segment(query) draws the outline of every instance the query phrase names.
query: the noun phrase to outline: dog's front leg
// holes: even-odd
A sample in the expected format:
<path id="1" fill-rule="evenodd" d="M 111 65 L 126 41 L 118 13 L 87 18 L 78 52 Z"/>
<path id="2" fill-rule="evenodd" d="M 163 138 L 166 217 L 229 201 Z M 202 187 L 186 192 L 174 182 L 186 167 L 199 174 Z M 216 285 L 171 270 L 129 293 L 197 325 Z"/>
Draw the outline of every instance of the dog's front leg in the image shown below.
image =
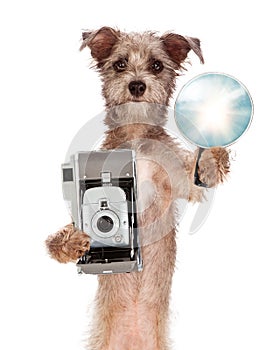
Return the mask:
<path id="1" fill-rule="evenodd" d="M 226 176 L 229 172 L 230 165 L 229 158 L 229 151 L 224 148 L 220 147 L 213 147 L 215 148 L 206 149 L 202 151 L 198 164 L 198 172 L 199 180 L 204 183 L 209 187 L 214 187 L 221 183 L 225 180 Z"/>
<path id="2" fill-rule="evenodd" d="M 193 153 L 185 150 L 180 156 L 182 167 L 178 164 L 176 168 L 172 171 L 172 175 L 173 191 L 173 198 L 185 198 L 191 202 L 202 202 L 204 189 L 205 188 L 195 185 L 195 171 L 197 167 L 197 174 L 200 181 L 208 187 L 214 187 L 221 183 L 225 180 L 230 168 L 229 154 L 230 152 L 224 148 L 218 147 L 203 150 L 198 160 L 198 150 Z"/>
<path id="3" fill-rule="evenodd" d="M 85 254 L 84 253 L 90 249 L 90 237 L 83 232 L 76 229 L 73 224 L 69 224 L 54 234 L 49 236 L 46 241 L 46 245 L 49 253 L 51 257 L 62 263 L 66 263 L 71 261 L 75 261 Z"/>

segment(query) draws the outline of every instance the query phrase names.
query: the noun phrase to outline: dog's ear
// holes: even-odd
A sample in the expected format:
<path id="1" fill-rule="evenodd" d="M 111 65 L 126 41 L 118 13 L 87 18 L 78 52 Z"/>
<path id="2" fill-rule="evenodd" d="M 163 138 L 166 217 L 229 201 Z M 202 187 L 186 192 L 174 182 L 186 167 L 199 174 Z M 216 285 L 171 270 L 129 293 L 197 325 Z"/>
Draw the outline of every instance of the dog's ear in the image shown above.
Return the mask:
<path id="1" fill-rule="evenodd" d="M 162 36 L 161 39 L 163 43 L 166 52 L 176 64 L 180 67 L 183 62 L 187 57 L 190 50 L 193 50 L 199 58 L 201 63 L 204 63 L 204 60 L 200 46 L 200 40 L 196 38 L 188 37 L 184 37 L 180 35 L 172 33 L 169 33 Z"/>
<path id="2" fill-rule="evenodd" d="M 83 42 L 80 48 L 80 50 L 84 49 L 87 45 L 90 48 L 92 57 L 100 64 L 102 60 L 106 59 L 111 53 L 113 47 L 119 39 L 120 32 L 113 29 L 109 27 L 103 27 L 96 31 L 83 32 L 82 35 Z"/>

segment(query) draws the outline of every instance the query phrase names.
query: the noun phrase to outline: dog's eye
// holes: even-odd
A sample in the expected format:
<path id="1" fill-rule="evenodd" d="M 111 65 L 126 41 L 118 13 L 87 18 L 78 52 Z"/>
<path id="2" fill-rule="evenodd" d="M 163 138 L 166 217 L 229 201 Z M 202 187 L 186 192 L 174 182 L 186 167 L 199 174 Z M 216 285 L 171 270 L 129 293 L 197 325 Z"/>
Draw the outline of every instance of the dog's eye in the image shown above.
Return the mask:
<path id="1" fill-rule="evenodd" d="M 151 69 L 152 67 L 153 72 L 158 73 L 160 73 L 163 69 L 163 63 L 161 61 L 157 60 L 155 60 L 152 64 Z"/>
<path id="2" fill-rule="evenodd" d="M 114 70 L 117 72 L 121 72 L 125 70 L 127 66 L 127 60 L 123 59 L 119 59 L 121 60 L 116 61 L 113 65 Z"/>

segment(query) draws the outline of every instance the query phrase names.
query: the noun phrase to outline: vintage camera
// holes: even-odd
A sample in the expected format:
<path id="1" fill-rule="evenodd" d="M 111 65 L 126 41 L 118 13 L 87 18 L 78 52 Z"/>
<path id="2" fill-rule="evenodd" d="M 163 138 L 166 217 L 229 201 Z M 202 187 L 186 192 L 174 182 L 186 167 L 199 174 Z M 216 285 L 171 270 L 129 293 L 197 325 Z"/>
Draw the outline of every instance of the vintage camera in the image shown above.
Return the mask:
<path id="1" fill-rule="evenodd" d="M 114 150 L 107 151 L 80 152 L 70 157 L 70 162 L 62 165 L 63 195 L 69 206 L 75 226 L 86 233 L 91 237 L 91 248 L 77 263 L 78 273 L 99 274 L 122 273 L 142 270 L 142 261 L 137 220 L 137 190 L 135 153 L 130 150 Z"/>

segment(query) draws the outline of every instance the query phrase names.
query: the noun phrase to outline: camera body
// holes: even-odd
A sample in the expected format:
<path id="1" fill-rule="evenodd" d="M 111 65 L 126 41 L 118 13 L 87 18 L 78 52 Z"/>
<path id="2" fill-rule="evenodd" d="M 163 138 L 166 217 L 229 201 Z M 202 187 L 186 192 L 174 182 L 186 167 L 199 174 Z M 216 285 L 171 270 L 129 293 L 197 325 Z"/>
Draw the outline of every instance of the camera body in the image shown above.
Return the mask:
<path id="1" fill-rule="evenodd" d="M 90 250 L 77 262 L 78 272 L 82 273 L 97 274 L 124 273 L 124 272 L 141 271 L 143 267 L 137 221 L 137 190 L 135 153 L 131 150 L 114 150 L 106 151 L 78 152 L 70 157 L 70 162 L 62 165 L 62 178 L 64 198 L 68 204 L 75 227 L 91 236 Z"/>
<path id="2" fill-rule="evenodd" d="M 83 231 L 86 231 L 92 238 L 96 247 L 109 246 L 107 245 L 120 247 L 129 245 L 129 235 L 128 208 L 125 193 L 120 187 L 112 186 L 107 186 L 105 187 L 99 187 L 88 189 L 85 193 L 82 207 L 83 227 Z"/>

